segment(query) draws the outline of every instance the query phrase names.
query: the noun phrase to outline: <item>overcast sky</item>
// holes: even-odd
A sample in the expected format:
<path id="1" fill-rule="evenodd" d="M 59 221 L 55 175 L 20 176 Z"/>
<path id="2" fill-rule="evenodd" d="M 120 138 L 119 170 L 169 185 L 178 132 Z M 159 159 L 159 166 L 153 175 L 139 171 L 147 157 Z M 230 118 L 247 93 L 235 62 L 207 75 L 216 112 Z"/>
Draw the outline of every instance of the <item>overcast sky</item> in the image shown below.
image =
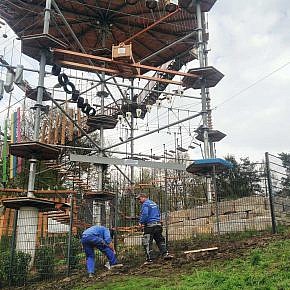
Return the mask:
<path id="1" fill-rule="evenodd" d="M 225 75 L 222 81 L 214 88 L 210 90 L 212 102 L 214 128 L 226 133 L 227 137 L 216 145 L 218 158 L 230 154 L 240 157 L 248 156 L 253 160 L 262 160 L 265 150 L 275 154 L 290 151 L 290 116 L 289 112 L 290 104 L 289 90 L 290 86 L 290 35 L 289 31 L 290 23 L 290 5 L 289 0 L 218 0 L 208 15 L 210 36 L 209 65 L 213 65 Z M 136 143 L 136 151 L 150 153 L 150 148 L 159 148 L 155 153 L 162 153 L 162 143 L 173 144 L 172 138 L 167 136 L 172 141 L 164 141 L 165 136 L 156 134 Z M 8 43 L 1 36 L 0 43 L 0 55 Z M 186 123 L 183 130 L 192 126 L 197 126 L 199 120 L 194 120 L 191 124 Z M 24 65 L 33 66 L 33 61 L 23 57 Z M 194 158 L 200 158 L 200 150 L 189 154 Z M 15 49 L 14 56 L 18 57 L 13 64 L 17 64 L 20 55 Z M 192 136 L 184 137 L 184 142 L 190 142 Z M 183 102 L 183 106 L 189 104 L 187 100 Z M 37 85 L 37 78 L 35 77 L 33 83 Z M 166 120 L 166 110 L 162 114 Z M 196 102 L 191 107 L 196 109 Z M 1 102 L 6 104 L 7 98 Z M 199 92 L 192 93 L 198 96 Z M 1 33 L 5 32 L 3 27 Z M 3 114 L 0 115 L 3 121 Z M 7 57 L 12 56 L 7 53 Z M 180 104 L 177 100 L 176 105 Z"/>
<path id="2" fill-rule="evenodd" d="M 224 132 L 229 135 L 217 145 L 217 151 L 220 156 L 229 153 L 238 156 L 249 156 L 254 159 L 260 159 L 265 151 L 276 153 L 290 151 L 290 95 L 289 91 L 290 85 L 290 35 L 289 31 L 290 23 L 290 2 L 286 0 L 245 0 L 241 1 L 235 0 L 225 0 L 216 2 L 209 14 L 210 42 L 211 51 L 209 55 L 211 64 L 226 75 L 217 87 L 211 90 L 212 106 L 217 108 L 213 112 L 215 128 Z"/>

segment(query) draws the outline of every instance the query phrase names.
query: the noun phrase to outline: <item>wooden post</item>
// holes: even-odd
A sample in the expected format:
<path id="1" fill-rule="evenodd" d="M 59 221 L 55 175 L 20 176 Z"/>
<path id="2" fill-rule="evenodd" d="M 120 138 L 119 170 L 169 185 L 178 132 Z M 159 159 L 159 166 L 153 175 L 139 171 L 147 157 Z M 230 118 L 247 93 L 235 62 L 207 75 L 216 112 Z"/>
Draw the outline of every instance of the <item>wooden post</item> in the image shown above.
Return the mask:
<path id="1" fill-rule="evenodd" d="M 81 124 L 81 118 L 80 109 L 77 109 L 77 121 L 80 126 Z M 78 128 L 78 137 L 82 136 L 81 135 L 81 132 Z"/>
<path id="2" fill-rule="evenodd" d="M 73 141 L 74 133 L 74 126 L 73 122 L 69 122 L 69 140 L 72 141 Z M 69 109 L 69 114 L 72 119 L 74 116 L 74 111 L 73 109 Z"/>
<path id="3" fill-rule="evenodd" d="M 63 114 L 62 114 L 61 131 L 62 129 L 61 134 L 61 144 L 64 145 L 65 143 L 66 132 L 67 126 L 66 127 L 67 121 L 67 119 L 65 115 Z"/>
<path id="4" fill-rule="evenodd" d="M 59 114 L 57 114 L 55 124 L 54 139 L 54 143 L 52 144 L 57 144 L 58 142 L 59 126 L 60 117 Z"/>

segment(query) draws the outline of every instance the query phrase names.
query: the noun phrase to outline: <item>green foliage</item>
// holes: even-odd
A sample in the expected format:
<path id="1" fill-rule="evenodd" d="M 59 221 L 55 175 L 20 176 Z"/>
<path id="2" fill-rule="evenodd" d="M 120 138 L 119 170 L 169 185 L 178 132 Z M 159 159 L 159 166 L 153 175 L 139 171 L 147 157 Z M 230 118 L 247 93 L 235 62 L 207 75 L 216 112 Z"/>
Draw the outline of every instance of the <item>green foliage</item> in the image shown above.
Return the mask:
<path id="1" fill-rule="evenodd" d="M 260 264 L 261 260 L 261 255 L 260 251 L 253 251 L 253 255 L 252 253 L 250 260 L 250 264 L 253 266 L 256 266 Z"/>
<path id="2" fill-rule="evenodd" d="M 262 168 L 258 168 L 257 164 L 250 161 L 249 158 L 241 158 L 240 163 L 232 156 L 228 156 L 224 158 L 230 162 L 234 165 L 233 169 L 228 172 L 223 173 L 218 175 L 216 180 L 217 186 L 218 196 L 222 198 L 235 198 L 249 196 L 257 193 L 262 192 L 261 183 L 262 179 L 264 175 Z"/>
<path id="3" fill-rule="evenodd" d="M 281 179 L 282 187 L 283 187 L 279 193 L 283 195 L 290 196 L 290 154 L 288 153 L 283 153 L 283 152 L 279 154 L 280 158 L 281 158 L 282 164 L 286 170 L 286 176 L 283 176 L 283 174 L 281 178 L 281 175 L 277 177 L 277 179 Z"/>
<path id="4" fill-rule="evenodd" d="M 2 235 L 0 239 L 0 251 L 8 250 L 10 248 L 11 240 L 11 236 L 6 235 Z"/>
<path id="5" fill-rule="evenodd" d="M 11 257 L 11 253 L 10 251 L 6 251 L 4 252 L 0 252 L 0 281 L 2 281 L 7 284 L 10 282 L 11 285 L 14 285 L 21 286 L 25 284 L 27 279 L 29 267 L 29 264 L 31 260 L 31 255 L 20 251 L 15 251 L 12 266 L 10 270 Z"/>
<path id="6" fill-rule="evenodd" d="M 36 249 L 34 265 L 35 265 L 37 273 L 39 274 L 42 279 L 49 278 L 53 276 L 55 272 L 55 252 L 53 248 L 49 246 L 43 246 L 37 249 Z"/>
<path id="7" fill-rule="evenodd" d="M 75 237 L 72 237 L 71 243 L 70 258 L 70 269 L 74 269 L 78 268 L 80 262 L 82 250 L 81 244 L 79 239 Z M 66 260 L 67 258 L 67 252 L 66 254 Z"/>

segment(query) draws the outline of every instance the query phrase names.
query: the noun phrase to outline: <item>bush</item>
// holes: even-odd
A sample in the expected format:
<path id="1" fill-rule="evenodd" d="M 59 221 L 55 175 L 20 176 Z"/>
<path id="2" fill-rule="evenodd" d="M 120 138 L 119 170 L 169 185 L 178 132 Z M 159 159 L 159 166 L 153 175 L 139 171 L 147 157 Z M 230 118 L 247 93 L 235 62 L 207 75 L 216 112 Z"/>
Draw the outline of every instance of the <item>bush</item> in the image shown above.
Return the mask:
<path id="1" fill-rule="evenodd" d="M 31 256 L 30 254 L 19 251 L 15 251 L 11 269 L 10 270 L 10 266 L 11 252 L 10 251 L 0 252 L 0 278 L 4 285 L 5 282 L 8 283 L 10 282 L 11 285 L 16 285 L 21 286 L 25 284 L 26 283 L 29 269 L 29 263 L 31 260 Z"/>
<path id="2" fill-rule="evenodd" d="M 36 248 L 36 253 L 34 265 L 35 265 L 37 273 L 39 274 L 42 279 L 49 278 L 54 275 L 55 269 L 55 253 L 53 248 L 48 246 L 43 246 L 37 249 Z"/>
<path id="3" fill-rule="evenodd" d="M 74 269 L 78 268 L 78 267 L 80 260 L 80 255 L 78 254 L 82 253 L 82 251 L 81 244 L 79 239 L 75 237 L 72 237 L 71 242 L 70 259 L 70 269 Z M 67 255 L 66 253 L 66 257 L 67 259 Z"/>
<path id="4" fill-rule="evenodd" d="M 11 241 L 11 236 L 6 235 L 2 235 L 0 239 L 0 251 L 8 251 L 6 250 L 10 249 Z"/>

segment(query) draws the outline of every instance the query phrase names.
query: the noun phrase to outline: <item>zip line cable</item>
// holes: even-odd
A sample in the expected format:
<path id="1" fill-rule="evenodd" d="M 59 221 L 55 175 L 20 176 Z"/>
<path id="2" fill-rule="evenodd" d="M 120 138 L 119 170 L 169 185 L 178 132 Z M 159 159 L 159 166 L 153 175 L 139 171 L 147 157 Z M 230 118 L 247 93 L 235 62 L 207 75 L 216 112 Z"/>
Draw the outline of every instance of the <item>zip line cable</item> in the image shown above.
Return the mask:
<path id="1" fill-rule="evenodd" d="M 266 75 L 254 82 L 245 88 L 241 90 L 237 93 L 229 97 L 219 104 L 215 106 L 212 110 L 216 110 L 218 108 L 222 105 L 234 98 L 240 95 L 251 88 L 268 78 L 277 72 L 284 68 L 290 64 L 290 61 L 289 61 L 284 64 Z"/>

